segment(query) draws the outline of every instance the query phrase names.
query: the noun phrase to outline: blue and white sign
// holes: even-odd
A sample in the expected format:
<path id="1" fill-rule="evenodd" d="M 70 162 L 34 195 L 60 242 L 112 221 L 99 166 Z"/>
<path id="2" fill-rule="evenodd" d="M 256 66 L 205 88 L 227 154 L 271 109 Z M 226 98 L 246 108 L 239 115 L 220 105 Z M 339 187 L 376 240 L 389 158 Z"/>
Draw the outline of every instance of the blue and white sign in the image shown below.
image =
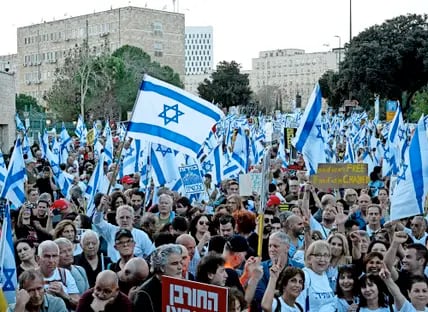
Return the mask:
<path id="1" fill-rule="evenodd" d="M 179 171 L 185 190 L 186 194 L 196 194 L 204 192 L 204 188 L 203 181 L 198 167 L 196 164 L 192 164 L 194 165 L 191 165 L 179 167 Z"/>

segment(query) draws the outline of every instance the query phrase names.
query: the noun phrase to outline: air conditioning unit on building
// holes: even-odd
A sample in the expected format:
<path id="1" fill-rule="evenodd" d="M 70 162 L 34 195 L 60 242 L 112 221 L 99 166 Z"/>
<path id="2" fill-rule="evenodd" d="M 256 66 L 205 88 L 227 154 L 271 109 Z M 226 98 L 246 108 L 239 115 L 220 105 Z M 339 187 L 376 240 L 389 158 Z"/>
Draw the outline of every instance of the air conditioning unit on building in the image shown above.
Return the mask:
<path id="1" fill-rule="evenodd" d="M 40 80 L 35 80 L 34 83 L 36 84 L 40 84 L 43 82 Z"/>
<path id="2" fill-rule="evenodd" d="M 29 66 L 33 66 L 33 63 L 31 62 L 28 63 Z"/>
<path id="3" fill-rule="evenodd" d="M 23 63 L 23 66 L 26 67 L 27 67 L 27 63 Z"/>
<path id="4" fill-rule="evenodd" d="M 104 33 L 100 33 L 100 37 L 104 37 L 110 34 L 108 33 L 110 32 L 102 32 Z"/>
<path id="5" fill-rule="evenodd" d="M 43 63 L 40 61 L 38 61 L 37 65 L 41 65 Z"/>
<path id="6" fill-rule="evenodd" d="M 31 81 L 26 81 L 27 86 L 28 85 L 31 85 Z"/>

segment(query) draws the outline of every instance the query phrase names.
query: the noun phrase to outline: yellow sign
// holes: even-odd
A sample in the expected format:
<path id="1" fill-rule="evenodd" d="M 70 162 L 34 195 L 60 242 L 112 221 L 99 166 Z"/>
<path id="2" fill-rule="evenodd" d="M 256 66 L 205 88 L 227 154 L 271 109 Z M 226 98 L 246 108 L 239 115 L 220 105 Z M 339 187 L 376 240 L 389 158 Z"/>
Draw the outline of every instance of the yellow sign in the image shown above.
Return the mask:
<path id="1" fill-rule="evenodd" d="M 312 184 L 316 187 L 322 189 L 332 188 L 336 189 L 341 188 L 354 188 L 356 189 L 367 188 L 369 180 L 368 173 L 368 165 L 364 163 L 358 163 L 354 164 L 319 164 L 318 167 L 317 174 L 310 177 Z"/>

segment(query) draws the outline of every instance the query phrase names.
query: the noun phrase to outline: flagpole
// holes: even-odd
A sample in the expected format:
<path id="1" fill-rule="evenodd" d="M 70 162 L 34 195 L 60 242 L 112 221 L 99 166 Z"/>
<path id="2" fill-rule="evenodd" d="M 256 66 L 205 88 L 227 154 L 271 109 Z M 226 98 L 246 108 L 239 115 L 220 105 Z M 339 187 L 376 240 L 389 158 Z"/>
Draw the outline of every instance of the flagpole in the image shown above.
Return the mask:
<path id="1" fill-rule="evenodd" d="M 109 194 L 112 186 L 113 181 L 116 181 L 117 173 L 118 175 L 119 164 L 122 154 L 125 143 L 128 133 L 128 125 L 126 128 L 124 139 L 123 138 L 123 143 L 120 150 L 117 161 L 117 164 L 114 171 L 113 172 L 112 178 L 110 181 L 107 192 L 107 196 Z M 132 120 L 135 112 L 135 108 L 138 101 L 141 93 L 140 92 L 136 93 L 138 94 L 134 103 L 133 109 L 132 111 L 130 120 Z M 146 75 L 146 74 L 144 74 L 142 83 L 143 85 Z M 113 159 L 113 164 L 114 162 L 114 157 Z M 139 91 L 141 88 L 140 86 L 140 88 Z"/>
<path id="2" fill-rule="evenodd" d="M 263 240 L 264 218 L 264 210 L 266 205 L 267 199 L 269 180 L 269 166 L 270 162 L 271 146 L 269 146 L 265 151 L 263 158 L 262 169 L 262 185 L 260 197 L 260 203 L 258 217 L 258 246 L 257 255 L 262 258 Z"/>

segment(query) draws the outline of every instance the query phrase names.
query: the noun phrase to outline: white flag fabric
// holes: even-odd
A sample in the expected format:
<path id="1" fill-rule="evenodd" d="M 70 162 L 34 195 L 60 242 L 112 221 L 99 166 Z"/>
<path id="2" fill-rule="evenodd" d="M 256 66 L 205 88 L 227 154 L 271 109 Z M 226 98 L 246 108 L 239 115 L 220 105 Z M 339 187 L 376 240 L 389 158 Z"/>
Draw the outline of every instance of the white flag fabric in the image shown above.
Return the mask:
<path id="1" fill-rule="evenodd" d="M 9 207 L 6 205 L 5 211 L 5 215 L 3 220 L 2 229 L 2 233 L 0 241 L 0 281 L 2 285 L 2 290 L 8 304 L 15 303 L 16 299 L 17 281 L 17 275 L 15 258 L 14 251 L 13 237 Z"/>
<path id="2" fill-rule="evenodd" d="M 426 134 L 426 128 L 422 116 L 419 121 L 416 128 L 409 148 L 406 153 L 405 162 L 402 167 L 397 178 L 397 183 L 391 196 L 391 207 L 390 220 L 396 220 L 425 213 L 423 205 L 425 197 L 428 191 L 428 140 Z"/>
<path id="3" fill-rule="evenodd" d="M 17 209 L 25 202 L 26 198 L 24 186 L 25 182 L 27 178 L 25 165 L 22 152 L 22 138 L 17 138 L 13 152 L 9 162 L 8 171 L 0 197 L 2 198 L 6 198 L 12 203 L 13 209 Z"/>
<path id="4" fill-rule="evenodd" d="M 314 89 L 309 100 L 298 129 L 296 135 L 294 142 L 293 142 L 297 150 L 303 154 L 307 170 L 309 171 L 309 175 L 315 174 L 319 163 L 326 163 L 327 159 L 325 151 L 325 142 L 322 125 L 321 116 L 321 92 L 319 84 L 317 84 Z"/>
<path id="5" fill-rule="evenodd" d="M 128 126 L 128 135 L 131 137 L 154 143 L 158 143 L 176 150 L 195 158 L 209 134 L 211 129 L 224 115 L 222 111 L 214 105 L 181 89 L 149 76 L 145 75 L 135 104 L 131 120 Z"/>

